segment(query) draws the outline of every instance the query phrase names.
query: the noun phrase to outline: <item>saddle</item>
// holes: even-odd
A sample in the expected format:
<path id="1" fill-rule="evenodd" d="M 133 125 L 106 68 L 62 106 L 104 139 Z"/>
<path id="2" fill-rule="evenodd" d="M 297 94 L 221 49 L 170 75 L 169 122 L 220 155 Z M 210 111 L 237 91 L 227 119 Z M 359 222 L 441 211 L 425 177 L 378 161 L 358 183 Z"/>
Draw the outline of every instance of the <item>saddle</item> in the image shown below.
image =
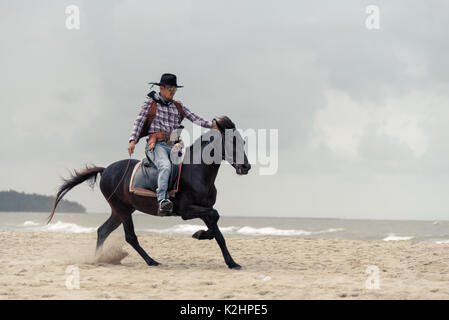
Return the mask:
<path id="1" fill-rule="evenodd" d="M 131 177 L 129 187 L 129 191 L 137 195 L 148 197 L 157 197 L 156 193 L 158 177 L 158 170 L 152 161 L 147 158 L 145 158 L 137 163 L 134 167 Z M 167 189 L 169 197 L 174 197 L 178 190 L 181 173 L 182 161 L 178 164 L 171 163 L 171 172 Z"/>

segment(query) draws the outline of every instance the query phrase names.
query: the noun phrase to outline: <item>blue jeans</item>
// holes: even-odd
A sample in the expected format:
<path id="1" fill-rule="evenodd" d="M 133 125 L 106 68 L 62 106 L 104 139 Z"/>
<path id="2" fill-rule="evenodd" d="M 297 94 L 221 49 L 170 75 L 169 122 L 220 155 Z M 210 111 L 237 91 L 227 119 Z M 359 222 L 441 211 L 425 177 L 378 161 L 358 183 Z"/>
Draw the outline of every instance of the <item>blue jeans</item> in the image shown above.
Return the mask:
<path id="1" fill-rule="evenodd" d="M 145 151 L 149 159 L 154 163 L 158 170 L 158 186 L 156 190 L 158 202 L 164 199 L 168 199 L 168 195 L 167 192 L 171 169 L 170 153 L 172 147 L 168 146 L 165 141 L 161 141 L 156 143 L 154 148 L 152 150 L 148 150 L 148 143 L 146 144 Z"/>

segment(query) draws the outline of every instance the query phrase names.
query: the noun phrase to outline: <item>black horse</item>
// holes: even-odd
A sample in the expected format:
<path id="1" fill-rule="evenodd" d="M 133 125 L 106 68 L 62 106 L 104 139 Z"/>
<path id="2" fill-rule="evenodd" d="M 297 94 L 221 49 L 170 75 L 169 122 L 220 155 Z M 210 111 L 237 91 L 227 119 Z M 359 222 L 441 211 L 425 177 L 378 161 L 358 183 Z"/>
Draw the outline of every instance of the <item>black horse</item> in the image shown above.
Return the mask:
<path id="1" fill-rule="evenodd" d="M 204 221 L 208 229 L 198 231 L 191 236 L 199 240 L 215 238 L 222 252 L 225 262 L 229 268 L 236 269 L 242 268 L 232 258 L 228 250 L 223 236 L 218 226 L 219 214 L 213 207 L 216 201 L 217 191 L 214 184 L 220 165 L 220 161 L 226 160 L 236 169 L 236 173 L 240 175 L 247 174 L 251 167 L 244 150 L 244 141 L 236 129 L 234 124 L 227 116 L 217 119 L 217 124 L 220 130 L 218 136 L 222 139 L 214 139 L 213 135 L 206 139 L 204 134 L 186 149 L 179 184 L 179 188 L 173 201 L 173 215 L 180 216 L 184 220 L 199 218 Z M 158 204 L 156 198 L 143 197 L 129 192 L 129 184 L 133 167 L 139 160 L 128 159 L 115 162 L 106 168 L 100 167 L 87 167 L 82 172 L 75 171 L 69 179 L 65 179 L 56 196 L 53 208 L 47 223 L 52 219 L 57 205 L 67 192 L 82 182 L 87 181 L 93 188 L 97 178 L 97 173 L 101 174 L 100 188 L 112 209 L 111 215 L 108 219 L 97 231 L 98 236 L 96 245 L 97 253 L 110 233 L 123 223 L 126 240 L 140 255 L 149 266 L 158 266 L 158 262 L 151 258 L 139 244 L 134 228 L 132 217 L 132 213 L 136 210 L 153 215 L 157 215 Z M 195 164 L 193 160 L 195 150 L 202 150 L 206 148 L 211 149 L 213 154 L 218 147 L 221 152 L 219 156 L 219 161 L 208 164 L 203 161 L 203 157 L 199 158 L 201 163 Z M 227 138 L 229 132 L 234 135 L 230 144 Z M 221 149 L 219 144 L 212 145 L 217 142 L 221 142 Z M 244 161 L 237 161 L 239 156 Z"/>

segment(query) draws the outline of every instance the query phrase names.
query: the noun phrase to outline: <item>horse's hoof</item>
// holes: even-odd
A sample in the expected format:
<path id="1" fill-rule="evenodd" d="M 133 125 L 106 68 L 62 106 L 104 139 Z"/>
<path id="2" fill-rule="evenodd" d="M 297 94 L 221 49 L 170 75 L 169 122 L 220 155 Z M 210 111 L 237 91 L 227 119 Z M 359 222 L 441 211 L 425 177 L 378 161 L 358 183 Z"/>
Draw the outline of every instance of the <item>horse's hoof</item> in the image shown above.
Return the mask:
<path id="1" fill-rule="evenodd" d="M 203 230 L 199 230 L 193 234 L 192 237 L 193 238 L 200 240 L 201 236 L 205 231 Z"/>
<path id="2" fill-rule="evenodd" d="M 229 266 L 230 269 L 237 270 L 241 270 L 242 268 L 240 265 L 236 264 Z"/>
<path id="3" fill-rule="evenodd" d="M 148 266 L 159 266 L 160 264 L 160 263 L 154 260 L 152 261 L 146 264 L 148 264 Z"/>

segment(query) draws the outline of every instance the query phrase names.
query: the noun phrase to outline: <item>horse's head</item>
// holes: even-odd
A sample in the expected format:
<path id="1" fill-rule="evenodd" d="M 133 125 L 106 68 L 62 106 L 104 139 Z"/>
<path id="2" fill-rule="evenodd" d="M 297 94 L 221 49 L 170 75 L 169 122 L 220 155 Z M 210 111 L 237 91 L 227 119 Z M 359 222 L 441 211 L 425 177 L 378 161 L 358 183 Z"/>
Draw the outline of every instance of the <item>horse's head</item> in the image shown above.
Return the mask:
<path id="1" fill-rule="evenodd" d="M 247 156 L 245 152 L 245 142 L 240 133 L 236 129 L 235 124 L 227 116 L 223 116 L 215 119 L 217 125 L 221 133 L 222 139 L 222 160 L 228 161 L 235 169 L 237 174 L 242 175 L 246 175 L 251 168 L 251 165 L 249 164 Z"/>

